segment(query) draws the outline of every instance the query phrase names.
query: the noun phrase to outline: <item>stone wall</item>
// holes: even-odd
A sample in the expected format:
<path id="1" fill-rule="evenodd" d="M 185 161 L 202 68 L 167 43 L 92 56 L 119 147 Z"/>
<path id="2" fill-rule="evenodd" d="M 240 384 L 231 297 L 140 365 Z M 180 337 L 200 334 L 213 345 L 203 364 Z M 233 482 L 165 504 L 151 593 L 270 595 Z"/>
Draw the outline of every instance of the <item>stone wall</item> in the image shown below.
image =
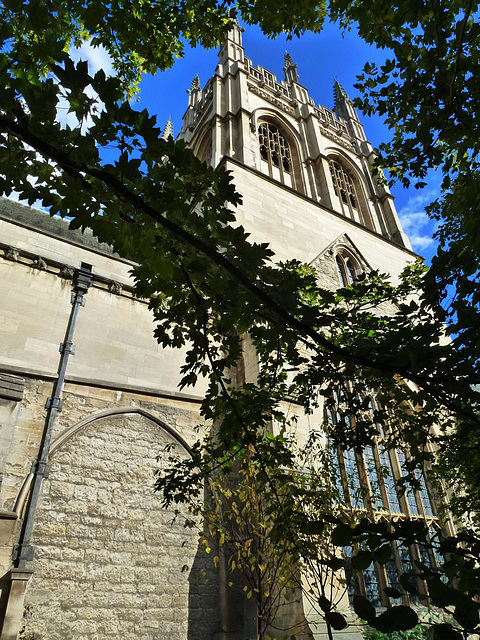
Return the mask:
<path id="1" fill-rule="evenodd" d="M 34 574 L 27 590 L 23 637 L 38 640 L 91 640 L 113 638 L 125 640 L 198 640 L 212 636 L 215 628 L 218 587 L 213 573 L 207 583 L 203 572 L 211 573 L 211 559 L 202 559 L 197 549 L 197 528 L 184 528 L 184 516 L 162 506 L 160 496 L 153 492 L 154 473 L 158 465 L 156 457 L 168 443 L 175 444 L 180 455 L 187 455 L 185 449 L 156 421 L 132 410 L 132 412 L 98 418 L 64 440 L 52 453 L 50 475 L 44 482 L 33 542 L 37 547 Z"/>
<path id="2" fill-rule="evenodd" d="M 23 606 L 23 591 L 12 601 L 11 582 L 12 551 L 19 534 L 28 498 L 32 464 L 37 460 L 46 418 L 46 401 L 51 397 L 59 360 L 59 344 L 63 341 L 71 308 L 72 272 L 83 262 L 93 265 L 94 282 L 79 313 L 74 339 L 75 351 L 69 362 L 63 394 L 63 406 L 54 423 L 49 476 L 44 482 L 35 521 L 32 543 L 35 547 L 34 572 L 26 590 L 25 614 L 19 639 L 40 640 L 120 638 L 180 640 L 201 640 L 214 637 L 219 625 L 217 572 L 210 557 L 204 557 L 197 547 L 198 529 L 184 528 L 184 516 L 162 506 L 161 497 L 153 492 L 154 471 L 165 444 L 176 442 L 183 456 L 198 437 L 199 409 L 202 387 L 182 392 L 178 391 L 179 367 L 185 355 L 180 352 L 160 348 L 153 337 L 153 321 L 146 302 L 135 299 L 129 277 L 131 263 L 114 255 L 109 247 L 96 243 L 92 237 L 68 232 L 68 224 L 15 202 L 0 199 L 0 270 L 3 300 L 0 313 L 0 637 L 15 639 Z M 12 614 L 1 627 L 6 603 L 14 602 Z M 14 579 L 26 585 L 29 567 L 24 575 Z"/>
<path id="3" fill-rule="evenodd" d="M 225 162 L 225 167 L 232 171 L 234 182 L 238 191 L 242 194 L 243 204 L 236 209 L 237 220 L 250 232 L 250 241 L 261 242 L 268 242 L 275 253 L 275 261 L 289 260 L 294 258 L 307 263 L 311 262 L 332 243 L 346 233 L 360 253 L 368 262 L 372 269 L 391 274 L 394 280 L 407 264 L 415 261 L 417 257 L 413 252 L 386 239 L 351 220 L 295 193 L 287 187 L 280 185 L 273 180 L 241 165 L 229 158 Z"/>

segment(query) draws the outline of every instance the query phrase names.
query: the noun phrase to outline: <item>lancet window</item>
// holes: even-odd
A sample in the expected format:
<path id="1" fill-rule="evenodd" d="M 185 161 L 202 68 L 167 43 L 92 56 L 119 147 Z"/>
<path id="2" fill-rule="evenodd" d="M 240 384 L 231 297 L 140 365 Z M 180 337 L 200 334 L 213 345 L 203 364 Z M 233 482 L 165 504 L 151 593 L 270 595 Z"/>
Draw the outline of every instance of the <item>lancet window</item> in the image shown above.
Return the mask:
<path id="1" fill-rule="evenodd" d="M 263 122 L 258 126 L 259 147 L 261 160 L 269 176 L 283 183 L 293 187 L 294 183 L 292 161 L 292 156 L 289 143 L 281 131 L 273 124 L 269 122 Z"/>
<path id="2" fill-rule="evenodd" d="M 360 222 L 359 201 L 354 181 L 349 171 L 338 161 L 330 159 L 329 166 L 332 180 L 335 193 L 339 200 L 343 215 L 351 218 Z"/>
<path id="3" fill-rule="evenodd" d="M 343 250 L 337 253 L 335 257 L 338 276 L 341 286 L 344 287 L 351 285 L 356 281 L 362 272 L 362 269 L 355 258 L 347 251 Z"/>

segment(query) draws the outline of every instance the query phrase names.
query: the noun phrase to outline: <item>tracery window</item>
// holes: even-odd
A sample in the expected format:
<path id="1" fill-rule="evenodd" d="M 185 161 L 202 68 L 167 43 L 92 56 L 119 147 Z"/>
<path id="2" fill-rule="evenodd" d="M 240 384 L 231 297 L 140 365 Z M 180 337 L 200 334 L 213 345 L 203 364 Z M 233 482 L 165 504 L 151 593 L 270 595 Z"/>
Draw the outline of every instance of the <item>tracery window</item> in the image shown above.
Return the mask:
<path id="1" fill-rule="evenodd" d="M 329 166 L 335 193 L 339 199 L 343 215 L 351 218 L 355 220 L 360 221 L 358 198 L 353 178 L 347 169 L 338 161 L 330 159 Z"/>
<path id="2" fill-rule="evenodd" d="M 439 525 L 434 513 L 424 478 L 420 473 L 416 476 L 419 484 L 418 490 L 408 486 L 403 494 L 399 491 L 397 483 L 405 472 L 409 455 L 404 451 L 387 448 L 386 441 L 389 428 L 387 424 L 376 424 L 377 435 L 371 445 L 365 447 L 361 450 L 335 448 L 329 455 L 333 461 L 330 467 L 333 474 L 338 474 L 335 483 L 347 506 L 354 509 L 369 511 L 376 519 L 384 517 L 425 519 L 429 524 L 432 538 L 436 535 Z M 347 566 L 347 583 L 350 600 L 356 593 L 366 597 L 377 606 L 393 604 L 397 604 L 402 600 L 417 603 L 415 596 L 407 595 L 400 585 L 399 576 L 403 573 L 411 570 L 415 560 L 419 560 L 431 566 L 443 561 L 435 555 L 434 549 L 418 546 L 406 547 L 394 542 L 392 546 L 392 557 L 383 565 L 372 563 L 364 572 L 355 572 Z M 342 419 L 338 410 L 330 407 L 327 410 L 327 420 L 333 428 Z M 402 598 L 388 598 L 384 590 L 388 585 L 403 593 Z M 343 415 L 343 428 L 355 429 L 355 419 Z M 368 403 L 368 410 L 372 418 L 376 400 L 372 397 Z M 340 399 L 336 394 L 336 405 Z"/>
<path id="3" fill-rule="evenodd" d="M 285 137 L 275 125 L 269 122 L 262 122 L 258 128 L 260 156 L 268 171 L 268 175 L 290 186 L 294 186 L 293 181 L 292 158 L 290 147 Z"/>

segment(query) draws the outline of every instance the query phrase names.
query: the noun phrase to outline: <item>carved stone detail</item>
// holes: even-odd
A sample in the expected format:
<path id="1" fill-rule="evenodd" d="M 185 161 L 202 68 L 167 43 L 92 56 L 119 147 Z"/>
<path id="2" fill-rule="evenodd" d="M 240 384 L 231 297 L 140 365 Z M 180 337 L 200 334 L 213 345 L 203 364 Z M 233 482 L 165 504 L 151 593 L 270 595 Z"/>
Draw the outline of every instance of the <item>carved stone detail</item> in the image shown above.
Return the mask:
<path id="1" fill-rule="evenodd" d="M 294 115 L 294 110 L 272 95 L 268 92 L 256 87 L 256 86 L 248 84 L 248 89 L 253 93 L 259 96 L 285 112 L 290 115 Z"/>
<path id="2" fill-rule="evenodd" d="M 61 270 L 60 268 L 59 276 L 64 279 L 68 279 L 69 280 L 73 278 L 74 272 L 74 268 L 68 265 L 62 265 Z"/>
<path id="3" fill-rule="evenodd" d="M 19 254 L 19 250 L 16 247 L 10 246 L 5 250 L 5 258 L 14 262 L 18 261 Z"/>
<path id="4" fill-rule="evenodd" d="M 355 151 L 355 145 L 351 141 L 341 137 L 337 135 L 325 128 L 320 125 L 320 130 L 322 134 L 335 142 L 339 145 L 344 147 L 350 150 Z"/>
<path id="5" fill-rule="evenodd" d="M 111 281 L 108 286 L 110 292 L 115 295 L 120 295 L 122 292 L 123 288 L 122 284 L 116 281 Z"/>
<path id="6" fill-rule="evenodd" d="M 44 259 L 40 256 L 38 256 L 36 260 L 32 263 L 32 267 L 37 269 L 40 270 L 44 270 L 48 267 Z"/>

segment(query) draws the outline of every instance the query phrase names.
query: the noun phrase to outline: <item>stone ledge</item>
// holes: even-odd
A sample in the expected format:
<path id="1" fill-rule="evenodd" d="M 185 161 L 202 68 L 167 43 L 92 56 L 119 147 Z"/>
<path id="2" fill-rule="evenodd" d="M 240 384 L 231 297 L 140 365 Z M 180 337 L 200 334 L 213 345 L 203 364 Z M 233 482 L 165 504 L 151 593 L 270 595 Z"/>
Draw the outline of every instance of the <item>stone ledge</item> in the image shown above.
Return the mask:
<path id="1" fill-rule="evenodd" d="M 16 520 L 18 516 L 16 512 L 0 508 L 0 520 Z"/>
<path id="2" fill-rule="evenodd" d="M 25 378 L 9 374 L 0 373 L 0 398 L 3 398 L 16 401 L 21 401 L 23 397 L 23 393 L 25 382 Z"/>
<path id="3" fill-rule="evenodd" d="M 117 383 L 107 380 L 98 378 L 98 379 L 72 375 L 67 375 L 65 379 L 66 384 L 72 384 L 115 391 L 121 391 L 127 393 L 139 394 L 156 398 L 162 398 L 196 403 L 198 404 L 203 401 L 203 395 L 191 394 L 180 391 L 160 389 L 125 383 Z M 5 362 L 0 362 L 0 375 L 5 375 L 2 371 L 14 371 L 33 379 L 38 379 L 46 382 L 50 382 L 57 379 L 56 373 L 53 369 L 50 371 L 26 367 L 21 367 L 17 365 L 11 365 Z"/>

